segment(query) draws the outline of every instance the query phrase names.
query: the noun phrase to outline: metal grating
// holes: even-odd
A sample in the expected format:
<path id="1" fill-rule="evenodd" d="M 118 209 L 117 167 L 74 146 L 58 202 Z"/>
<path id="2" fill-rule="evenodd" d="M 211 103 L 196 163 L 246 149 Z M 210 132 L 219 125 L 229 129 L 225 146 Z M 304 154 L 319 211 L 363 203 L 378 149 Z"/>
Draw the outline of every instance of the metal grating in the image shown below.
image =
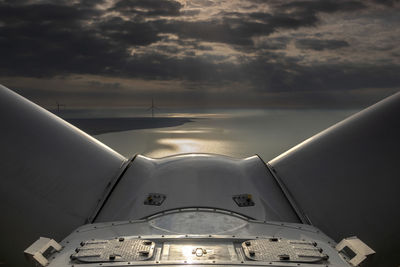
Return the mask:
<path id="1" fill-rule="evenodd" d="M 120 239 L 102 240 L 94 240 L 83 242 L 81 243 L 81 247 L 76 249 L 76 253 L 71 255 L 71 259 L 86 263 L 107 262 L 141 261 L 150 259 L 153 255 L 155 244 L 154 242 L 148 240 L 136 239 L 130 239 L 118 238 Z"/>
<path id="2" fill-rule="evenodd" d="M 288 262 L 311 263 L 325 260 L 329 257 L 322 253 L 322 249 L 318 248 L 316 243 L 314 242 L 298 240 L 290 240 L 278 238 L 272 238 L 268 239 L 247 240 L 241 244 L 247 258 L 255 261 L 276 262 L 276 261 L 283 262 Z"/>

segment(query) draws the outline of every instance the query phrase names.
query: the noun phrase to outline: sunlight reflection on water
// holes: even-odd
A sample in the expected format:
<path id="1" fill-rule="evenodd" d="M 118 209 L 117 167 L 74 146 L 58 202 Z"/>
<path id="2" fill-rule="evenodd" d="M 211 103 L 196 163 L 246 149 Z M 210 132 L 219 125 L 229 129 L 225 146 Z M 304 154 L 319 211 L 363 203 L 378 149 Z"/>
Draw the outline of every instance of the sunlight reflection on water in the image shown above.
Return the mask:
<path id="1" fill-rule="evenodd" d="M 201 114 L 197 114 L 198 118 L 191 118 L 192 122 L 173 127 L 134 130 L 97 135 L 96 138 L 125 156 L 130 157 L 136 154 L 140 154 L 157 158 L 182 153 L 208 153 L 221 154 L 234 157 L 242 158 L 258 154 L 266 161 L 270 160 L 315 134 L 352 114 L 355 110 L 305 110 L 265 110 L 256 114 L 248 112 L 238 112 L 224 116 L 201 118 Z"/>
<path id="2" fill-rule="evenodd" d="M 211 132 L 208 130 L 202 130 L 198 129 L 200 130 L 159 130 L 155 131 L 158 133 L 169 134 L 191 134 L 204 133 Z"/>
<path id="3" fill-rule="evenodd" d="M 164 148 L 154 150 L 146 155 L 157 158 L 162 157 L 168 155 L 186 153 L 206 153 L 225 154 L 229 154 L 228 146 L 229 142 L 220 140 L 208 140 L 192 138 L 161 138 L 156 141 L 159 147 L 163 147 Z"/>

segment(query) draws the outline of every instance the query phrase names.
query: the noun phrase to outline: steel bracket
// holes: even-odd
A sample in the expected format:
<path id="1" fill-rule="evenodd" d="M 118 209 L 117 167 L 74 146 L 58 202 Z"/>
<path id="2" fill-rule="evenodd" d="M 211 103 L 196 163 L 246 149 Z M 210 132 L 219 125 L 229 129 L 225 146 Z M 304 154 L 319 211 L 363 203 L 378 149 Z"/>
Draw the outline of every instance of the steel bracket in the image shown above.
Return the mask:
<path id="1" fill-rule="evenodd" d="M 52 248 L 56 251 L 60 251 L 62 248 L 62 246 L 52 239 L 41 237 L 40 238 L 24 251 L 25 256 L 30 260 L 34 260 L 33 261 L 41 266 L 45 266 L 49 264 L 49 263 L 47 259 L 44 255 L 45 252 Z"/>
<path id="2" fill-rule="evenodd" d="M 354 266 L 357 266 L 366 259 L 368 255 L 375 254 L 375 251 L 373 250 L 363 242 L 355 236 L 347 238 L 346 238 L 341 241 L 336 245 L 336 249 L 339 253 L 341 251 L 346 247 L 347 247 L 352 250 L 355 254 L 355 256 L 349 260 L 349 263 Z"/>

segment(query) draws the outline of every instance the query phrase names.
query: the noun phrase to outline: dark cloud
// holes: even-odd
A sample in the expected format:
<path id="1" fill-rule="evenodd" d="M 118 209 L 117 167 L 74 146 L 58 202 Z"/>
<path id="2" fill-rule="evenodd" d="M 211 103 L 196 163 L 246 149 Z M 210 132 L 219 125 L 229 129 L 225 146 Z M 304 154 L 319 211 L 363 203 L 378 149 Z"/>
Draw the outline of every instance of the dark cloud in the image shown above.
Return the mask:
<path id="1" fill-rule="evenodd" d="M 192 38 L 203 41 L 223 43 L 234 45 L 250 46 L 254 44 L 252 38 L 258 36 L 269 35 L 280 28 L 289 29 L 296 29 L 305 26 L 314 26 L 318 20 L 315 16 L 306 14 L 278 14 L 272 15 L 268 13 L 251 13 L 245 14 L 228 12 L 220 13 L 221 19 L 208 21 L 190 21 L 183 23 L 180 21 L 161 21 L 161 24 L 153 23 L 160 31 L 176 34 L 182 38 Z"/>
<path id="2" fill-rule="evenodd" d="M 236 36 L 236 39 L 221 37 L 226 42 L 234 44 L 249 44 L 251 37 L 259 35 L 268 35 L 279 29 L 297 29 L 301 27 L 307 27 L 316 26 L 319 21 L 317 14 L 319 12 L 331 13 L 340 12 L 351 12 L 366 8 L 364 4 L 358 1 L 338 1 L 321 0 L 317 1 L 297 1 L 281 4 L 274 4 L 274 13 L 256 12 L 245 13 L 235 12 L 223 12 L 219 15 L 224 18 L 220 24 L 214 22 L 214 27 L 220 27 L 216 32 L 223 32 L 230 36 Z M 234 25 L 233 30 L 231 25 Z"/>
<path id="3" fill-rule="evenodd" d="M 260 41 L 256 46 L 257 49 L 261 48 L 266 49 L 274 50 L 285 49 L 290 41 L 292 39 L 285 37 L 279 37 L 275 38 L 270 38 Z"/>
<path id="4" fill-rule="evenodd" d="M 183 11 L 182 10 L 181 15 L 186 16 L 194 16 L 200 14 L 201 10 L 199 9 L 192 9 L 190 10 Z"/>
<path id="5" fill-rule="evenodd" d="M 320 51 L 325 50 L 330 50 L 337 49 L 350 46 L 349 45 L 349 43 L 345 41 L 341 40 L 329 40 L 313 39 L 310 38 L 306 39 L 300 39 L 296 40 L 295 44 L 297 48 L 304 49 L 308 49 Z"/>
<path id="6" fill-rule="evenodd" d="M 125 52 L 119 47 L 114 45 L 108 40 L 97 36 L 95 31 L 82 29 L 76 20 L 69 21 L 67 15 L 64 20 L 58 20 L 54 23 L 43 21 L 24 21 L 20 24 L 0 28 L 0 67 L 3 75 L 50 76 L 71 73 L 102 73 L 107 66 L 115 66 L 119 64 L 123 64 L 120 60 Z"/>
<path id="7" fill-rule="evenodd" d="M 361 2 L 363 1 L 358 1 L 334 0 L 336 1 L 328 0 L 318 0 L 316 1 L 295 1 L 283 4 L 279 6 L 279 10 L 280 9 L 294 13 L 298 12 L 303 13 L 313 14 L 317 12 L 333 13 L 342 11 L 345 12 L 355 11 L 366 8 L 366 5 Z"/>
<path id="8" fill-rule="evenodd" d="M 224 19 L 221 21 L 205 21 L 187 22 L 183 23 L 178 21 L 168 23 L 159 26 L 163 31 L 176 34 L 182 38 L 194 38 L 203 41 L 223 43 L 239 45 L 252 45 L 253 43 L 251 37 L 255 35 L 269 34 L 273 32 L 273 28 L 268 25 L 246 21 L 231 19 Z"/>
<path id="9" fill-rule="evenodd" d="M 106 0 L 80 0 L 79 5 L 83 7 L 93 7 L 97 5 L 105 3 Z M 69 0 L 64 0 L 70 2 L 72 1 Z"/>
<path id="10" fill-rule="evenodd" d="M 400 0 L 372 0 L 372 2 L 383 5 L 387 6 L 392 7 L 396 4 L 399 4 L 400 2 Z"/>
<path id="11" fill-rule="evenodd" d="M 73 6 L 68 6 L 49 4 L 36 4 L 32 5 L 24 5 L 20 6 L 10 5 L 0 5 L 0 21 L 8 24 L 8 26 L 14 27 L 18 27 L 33 23 L 37 25 L 40 24 L 50 24 L 54 27 L 72 27 L 77 25 L 83 20 L 91 19 L 100 14 L 97 10 Z"/>
<path id="12" fill-rule="evenodd" d="M 313 26 L 318 22 L 318 18 L 316 17 L 315 12 L 303 12 L 296 11 L 288 12 L 281 7 L 277 8 L 275 13 L 271 14 L 272 13 L 256 12 L 244 14 L 238 13 L 227 13 L 224 15 L 229 15 L 236 14 L 236 16 L 242 20 L 250 20 L 254 21 L 255 20 L 260 21 L 268 26 L 274 30 L 278 28 L 296 29 L 300 27 L 307 26 Z"/>
<path id="13" fill-rule="evenodd" d="M 288 55 L 293 44 L 307 53 L 326 52 L 318 54 L 332 53 L 341 48 L 353 49 L 352 44 L 334 36 L 323 39 L 331 33 L 307 33 L 306 29 L 317 30 L 324 14 L 337 15 L 346 12 L 346 16 L 355 15 L 360 10 L 372 12 L 376 9 L 383 10 L 388 7 L 393 10 L 397 1 L 342 1 L 321 0 L 311 1 L 251 1 L 244 9 L 220 10 L 218 14 L 208 17 L 202 13 L 201 5 L 210 8 L 215 4 L 211 1 L 196 1 L 199 6 L 185 11 L 182 4 L 173 0 L 143 0 L 117 1 L 108 8 L 97 8 L 105 1 L 82 0 L 78 3 L 69 1 L 43 1 L 32 4 L 31 0 L 0 1 L 0 69 L 2 76 L 39 77 L 53 77 L 61 75 L 80 74 L 102 75 L 115 78 L 134 78 L 158 81 L 182 81 L 199 90 L 206 90 L 207 86 L 223 86 L 230 83 L 246 85 L 247 90 L 257 94 L 268 92 L 320 91 L 339 90 L 356 90 L 364 88 L 390 88 L 399 86 L 399 66 L 392 62 L 376 64 L 359 64 L 352 62 L 329 62 L 304 64 L 302 60 L 306 55 Z M 390 50 L 395 56 L 396 43 L 388 42 L 372 51 L 384 53 Z M 102 86 L 94 80 L 88 86 L 113 90 L 121 87 L 118 83 Z M 269 4 L 269 9 L 254 9 L 259 4 Z M 383 5 L 376 6 L 370 2 L 378 2 Z"/>
<path id="14" fill-rule="evenodd" d="M 205 51 L 209 51 L 213 50 L 213 47 L 211 46 L 200 45 L 196 46 L 196 49 Z"/>
<path id="15" fill-rule="evenodd" d="M 118 1 L 112 9 L 112 10 L 121 12 L 127 15 L 155 16 L 176 16 L 180 15 L 180 10 L 183 6 L 180 3 L 173 0 L 121 0 L 123 1 Z"/>
<path id="16" fill-rule="evenodd" d="M 122 19 L 118 17 L 113 17 L 113 18 L 100 22 L 96 26 L 93 30 L 98 34 L 100 40 L 102 36 L 107 38 L 111 43 L 115 44 L 115 47 L 125 47 L 125 48 L 136 45 L 147 45 L 161 40 L 161 37 L 157 34 L 161 33 L 156 24 L 152 22 L 147 23 L 142 21 L 127 21 Z"/>

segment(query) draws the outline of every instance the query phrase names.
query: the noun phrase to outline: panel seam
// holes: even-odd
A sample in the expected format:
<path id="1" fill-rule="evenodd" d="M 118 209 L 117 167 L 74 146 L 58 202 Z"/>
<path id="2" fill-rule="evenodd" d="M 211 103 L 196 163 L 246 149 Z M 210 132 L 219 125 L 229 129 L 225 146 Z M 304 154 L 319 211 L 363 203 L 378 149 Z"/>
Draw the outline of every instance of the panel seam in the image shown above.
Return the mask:
<path id="1" fill-rule="evenodd" d="M 137 156 L 137 153 L 136 155 L 126 161 L 121 167 L 117 173 L 110 181 L 107 185 L 104 192 L 102 196 L 98 201 L 98 203 L 96 207 L 89 218 L 87 218 L 86 223 L 94 223 L 102 209 L 105 205 L 107 201 L 116 187 L 123 176 L 131 164 Z"/>
<path id="2" fill-rule="evenodd" d="M 291 206 L 295 212 L 300 221 L 304 224 L 312 225 L 312 223 L 310 219 L 309 218 L 300 207 L 282 180 L 277 173 L 274 167 L 268 163 L 264 162 L 264 160 L 258 155 L 257 155 L 264 164 L 273 177 Z"/>

